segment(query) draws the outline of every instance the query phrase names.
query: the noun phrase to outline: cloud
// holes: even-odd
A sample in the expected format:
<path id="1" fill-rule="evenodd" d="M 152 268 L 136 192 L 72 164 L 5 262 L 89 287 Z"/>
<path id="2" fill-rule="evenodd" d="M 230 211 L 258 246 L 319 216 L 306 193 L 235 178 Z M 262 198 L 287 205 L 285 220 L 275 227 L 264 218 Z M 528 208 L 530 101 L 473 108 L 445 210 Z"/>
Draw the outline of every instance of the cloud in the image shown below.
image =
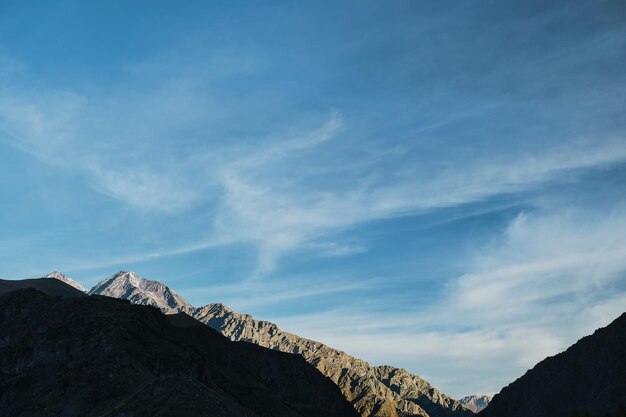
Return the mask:
<path id="1" fill-rule="evenodd" d="M 184 186 L 185 182 L 183 178 L 178 178 L 177 174 L 171 175 L 160 173 L 150 169 L 128 166 L 111 169 L 106 169 L 96 165 L 91 165 L 85 167 L 93 179 L 91 183 L 95 190 L 137 208 L 151 210 L 155 209 L 167 213 L 175 213 L 192 206 L 200 200 L 199 191 Z"/>
<path id="2" fill-rule="evenodd" d="M 268 126 L 248 126 L 250 133 L 243 136 L 224 130 L 223 125 L 241 123 L 241 101 L 234 102 L 212 87 L 211 71 L 153 72 L 155 66 L 166 65 L 158 60 L 149 65 L 152 71 L 135 64 L 129 77 L 141 77 L 142 71 L 151 73 L 150 84 L 140 84 L 133 90 L 113 88 L 106 92 L 76 92 L 45 89 L 36 92 L 6 88 L 0 92 L 1 141 L 58 168 L 78 173 L 94 190 L 139 211 L 178 217 L 193 210 L 203 210 L 215 221 L 197 240 L 226 243 L 253 242 L 258 248 L 257 277 L 271 272 L 283 255 L 304 248 L 330 256 L 351 255 L 368 249 L 359 244 L 348 247 L 337 242 L 334 234 L 363 223 L 479 201 L 500 194 L 524 191 L 581 171 L 618 163 L 626 159 L 626 150 L 620 137 L 571 138 L 567 143 L 546 141 L 542 148 L 518 146 L 495 148 L 487 155 L 449 139 L 422 155 L 432 137 L 454 124 L 481 117 L 493 110 L 487 107 L 468 116 L 450 114 L 448 120 L 434 123 L 434 128 L 412 132 L 416 136 L 399 144 L 392 136 L 387 142 L 359 136 L 364 120 L 344 118 L 341 108 L 306 114 L 295 119 L 274 118 Z M 208 58 L 203 69 L 212 69 L 223 60 Z M 453 153 L 446 146 L 455 146 Z"/>
<path id="3" fill-rule="evenodd" d="M 412 175 L 407 178 L 372 183 L 365 175 L 360 175 L 360 166 L 348 175 L 352 185 L 347 189 L 328 190 L 326 183 L 318 187 L 308 172 L 300 173 L 296 166 L 288 179 L 276 178 L 272 173 L 272 165 L 263 154 L 252 163 L 233 164 L 222 178 L 224 192 L 216 222 L 220 231 L 231 239 L 252 241 L 259 245 L 259 274 L 270 272 L 278 258 L 284 253 L 302 247 L 315 247 L 314 241 L 362 223 L 445 207 L 465 204 L 501 194 L 524 191 L 561 177 L 568 173 L 576 175 L 581 171 L 614 164 L 626 159 L 626 150 L 619 141 L 606 141 L 602 146 L 582 141 L 561 148 L 557 147 L 536 155 L 504 155 L 498 160 L 468 160 L 466 165 L 432 172 L 427 180 L 420 175 Z M 283 152 L 271 149 L 272 161 L 306 151 L 310 152 L 316 149 L 289 144 Z M 332 119 L 326 126 L 336 126 L 331 129 L 324 127 L 325 136 L 337 131 L 336 122 Z M 323 144 L 326 140 L 305 143 Z"/>

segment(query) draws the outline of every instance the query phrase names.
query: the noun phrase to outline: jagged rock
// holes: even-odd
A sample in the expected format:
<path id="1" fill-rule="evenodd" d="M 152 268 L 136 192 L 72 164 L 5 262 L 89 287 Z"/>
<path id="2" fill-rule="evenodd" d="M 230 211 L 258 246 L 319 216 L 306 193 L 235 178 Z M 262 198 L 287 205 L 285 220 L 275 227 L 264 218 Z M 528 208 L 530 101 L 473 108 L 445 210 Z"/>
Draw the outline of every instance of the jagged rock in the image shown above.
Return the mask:
<path id="1" fill-rule="evenodd" d="M 67 287 L 63 294 L 82 294 L 78 296 L 61 297 L 48 295 L 34 289 L 38 282 L 14 283 L 10 287 L 0 282 L 0 415 L 15 417 L 59 416 L 70 417 L 96 416 L 117 417 L 179 416 L 236 417 L 357 417 L 357 413 L 345 399 L 335 385 L 298 356 L 272 351 L 252 344 L 232 342 L 203 324 L 193 325 L 179 316 L 173 323 L 157 309 L 111 298 L 98 296 L 89 297 L 58 280 L 40 279 L 47 289 L 50 285 Z"/>
<path id="2" fill-rule="evenodd" d="M 44 278 L 53 278 L 61 281 L 85 293 L 89 292 L 86 288 L 71 278 L 60 272 L 56 271 L 55 271 L 46 275 Z"/>
<path id="3" fill-rule="evenodd" d="M 563 352 L 542 361 L 515 381 L 502 389 L 500 393 L 495 395 L 488 406 L 476 416 L 483 417 L 529 417 L 620 416 L 626 415 L 626 312 L 606 327 L 598 329 L 591 335 L 583 338 Z"/>
<path id="4" fill-rule="evenodd" d="M 462 398 L 458 401 L 462 404 L 468 409 L 476 413 L 477 413 L 487 407 L 493 396 L 487 395 L 471 395 Z"/>

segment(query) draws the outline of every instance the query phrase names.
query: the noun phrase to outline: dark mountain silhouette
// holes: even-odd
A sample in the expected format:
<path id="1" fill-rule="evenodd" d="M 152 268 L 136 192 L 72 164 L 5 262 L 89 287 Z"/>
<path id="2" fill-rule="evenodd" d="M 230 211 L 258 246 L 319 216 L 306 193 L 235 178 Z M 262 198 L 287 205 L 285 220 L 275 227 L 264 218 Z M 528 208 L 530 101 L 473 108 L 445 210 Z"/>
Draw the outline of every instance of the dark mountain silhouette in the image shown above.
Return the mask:
<path id="1" fill-rule="evenodd" d="M 76 298 L 87 297 L 87 294 L 57 279 L 47 279 L 45 278 L 19 280 L 4 280 L 0 279 L 0 295 L 21 289 L 30 288 L 38 290 L 48 295 L 69 298 Z"/>
<path id="2" fill-rule="evenodd" d="M 591 335 L 583 338 L 565 351 L 555 356 L 545 359 L 524 375 L 503 389 L 478 416 L 483 417 L 541 417 L 626 416 L 626 312 L 608 326 L 597 330 Z"/>
<path id="3" fill-rule="evenodd" d="M 215 331 L 182 314 L 167 316 L 152 306 L 132 305 L 126 301 L 100 296 L 87 296 L 58 280 L 0 281 L 0 416 L 104 416 L 135 417 L 152 416 L 305 417 L 357 417 L 356 412 L 342 396 L 337 386 L 298 356 L 270 350 L 248 343 L 230 341 Z"/>

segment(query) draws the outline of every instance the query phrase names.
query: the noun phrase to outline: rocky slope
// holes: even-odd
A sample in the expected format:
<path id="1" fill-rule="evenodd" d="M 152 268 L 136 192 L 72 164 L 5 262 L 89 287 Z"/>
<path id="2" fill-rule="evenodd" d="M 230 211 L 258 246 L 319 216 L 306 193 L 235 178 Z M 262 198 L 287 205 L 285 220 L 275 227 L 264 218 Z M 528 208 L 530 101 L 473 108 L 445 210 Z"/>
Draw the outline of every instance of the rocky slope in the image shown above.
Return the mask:
<path id="1" fill-rule="evenodd" d="M 298 354 L 338 385 L 345 397 L 363 417 L 407 417 L 411 416 L 432 417 L 455 417 L 472 416 L 473 412 L 466 409 L 457 401 L 443 394 L 419 377 L 400 369 L 389 367 L 372 367 L 368 363 L 322 344 L 281 330 L 271 322 L 256 320 L 249 315 L 236 313 L 222 304 L 211 304 L 198 308 L 192 307 L 178 296 L 177 302 L 168 304 L 163 310 L 170 311 L 178 309 L 213 328 L 233 341 L 245 341 L 283 352 Z M 134 303 L 152 305 L 164 305 L 158 301 L 163 298 L 166 292 L 174 293 L 161 283 L 160 291 L 150 293 L 134 289 L 147 286 L 134 273 L 132 281 L 120 273 L 102 282 L 89 292 L 127 299 Z M 395 384 L 402 382 L 400 388 Z"/>
<path id="2" fill-rule="evenodd" d="M 555 356 L 545 359 L 524 375 L 503 389 L 492 400 L 486 409 L 479 413 L 479 417 L 538 417 L 609 416 L 626 415 L 626 312 L 607 327 L 596 330 L 592 335 L 583 338 L 565 351 Z"/>
<path id="3" fill-rule="evenodd" d="M 374 368 L 376 378 L 380 381 L 399 397 L 396 401 L 400 409 L 405 413 L 411 413 L 412 407 L 415 404 L 422 408 L 431 417 L 460 416 L 464 416 L 468 415 L 468 411 L 457 401 L 443 394 L 433 387 L 426 381 L 418 376 L 411 374 L 405 370 L 396 368 L 389 366 L 379 366 Z"/>
<path id="4" fill-rule="evenodd" d="M 120 271 L 116 274 L 100 282 L 89 291 L 89 295 L 101 295 L 130 300 L 133 304 L 150 305 L 159 308 L 165 312 L 175 312 L 182 308 L 189 308 L 193 307 L 168 287 L 157 281 L 149 280 L 139 277 L 133 272 Z"/>
<path id="5" fill-rule="evenodd" d="M 462 398 L 458 401 L 470 410 L 476 413 L 485 409 L 493 397 L 489 395 L 471 395 Z"/>
<path id="6" fill-rule="evenodd" d="M 232 342 L 211 329 L 179 314 L 166 316 L 156 309 L 106 297 L 95 296 L 89 297 L 57 280 L 41 279 L 23 283 L 0 284 L 0 415 L 16 417 L 37 416 L 76 416 L 141 417 L 145 416 L 280 417 L 357 417 L 356 413 L 334 384 L 299 357 L 269 350 L 252 344 Z M 32 288 L 42 286 L 64 296 L 52 296 Z"/>
<path id="7" fill-rule="evenodd" d="M 79 283 L 62 273 L 57 271 L 54 271 L 45 276 L 44 278 L 53 278 L 61 281 L 85 293 L 87 293 L 88 290 L 83 286 Z"/>

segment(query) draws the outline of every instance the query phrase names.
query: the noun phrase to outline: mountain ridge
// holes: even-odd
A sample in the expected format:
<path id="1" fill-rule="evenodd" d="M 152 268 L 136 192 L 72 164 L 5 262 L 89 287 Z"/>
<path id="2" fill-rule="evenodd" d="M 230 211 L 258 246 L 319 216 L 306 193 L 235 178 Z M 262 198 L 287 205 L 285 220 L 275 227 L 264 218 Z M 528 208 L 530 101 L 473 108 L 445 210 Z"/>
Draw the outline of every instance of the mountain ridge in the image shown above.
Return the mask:
<path id="1" fill-rule="evenodd" d="M 282 352 L 298 354 L 338 385 L 344 396 L 363 417 L 468 417 L 474 414 L 458 401 L 442 393 L 420 377 L 390 366 L 376 367 L 371 366 L 365 361 L 316 341 L 283 331 L 275 324 L 268 321 L 258 320 L 247 314 L 238 313 L 221 303 L 214 303 L 195 308 L 166 285 L 159 282 L 147 280 L 132 272 L 121 271 L 116 274 L 100 282 L 90 290 L 88 294 L 96 294 L 125 299 L 137 304 L 154 306 L 167 313 L 183 312 L 214 329 L 233 341 L 244 341 Z M 389 381 L 395 378 L 411 383 L 409 388 L 396 391 Z"/>

